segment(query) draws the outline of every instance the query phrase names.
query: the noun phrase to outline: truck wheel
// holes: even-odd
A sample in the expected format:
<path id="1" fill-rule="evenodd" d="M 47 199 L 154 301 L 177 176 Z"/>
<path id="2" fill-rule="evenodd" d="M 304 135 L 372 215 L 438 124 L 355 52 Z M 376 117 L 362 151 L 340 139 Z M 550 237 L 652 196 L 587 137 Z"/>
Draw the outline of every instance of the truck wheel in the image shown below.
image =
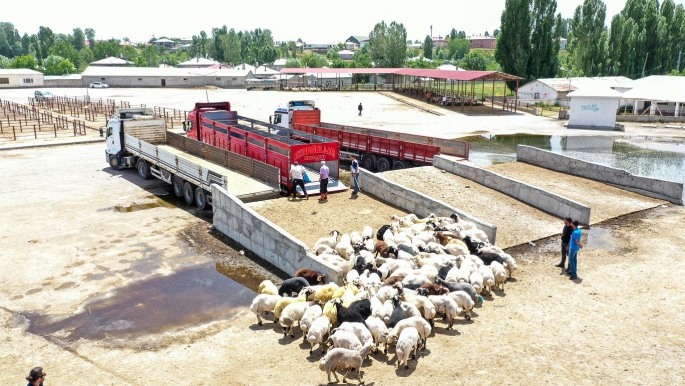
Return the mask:
<path id="1" fill-rule="evenodd" d="M 138 173 L 141 179 L 146 180 L 150 178 L 151 174 L 149 166 L 145 160 L 141 159 L 139 159 L 137 165 L 137 167 Z"/>
<path id="2" fill-rule="evenodd" d="M 406 167 L 405 163 L 403 161 L 399 160 L 398 160 L 394 162 L 393 165 L 392 169 L 395 170 L 405 169 Z"/>
<path id="3" fill-rule="evenodd" d="M 186 202 L 186 203 L 190 205 L 194 203 L 194 190 L 193 185 L 186 181 L 183 186 L 183 195 Z"/>
<path id="4" fill-rule="evenodd" d="M 377 159 L 376 155 L 372 154 L 364 154 L 362 157 L 362 164 L 364 168 L 370 171 L 372 171 L 376 169 L 377 165 Z"/>
<path id="5" fill-rule="evenodd" d="M 176 197 L 180 198 L 184 196 L 183 190 L 184 180 L 177 176 L 174 176 L 172 182 L 174 193 Z"/>
<path id="6" fill-rule="evenodd" d="M 384 172 L 390 170 L 390 162 L 387 158 L 383 157 L 381 157 L 377 162 L 377 171 L 380 172 Z"/>
<path id="7" fill-rule="evenodd" d="M 203 210 L 207 209 L 208 205 L 207 195 L 203 188 L 198 187 L 195 191 L 195 202 L 198 209 Z"/>
<path id="8" fill-rule="evenodd" d="M 113 155 L 109 155 L 109 164 L 111 168 L 115 169 L 119 169 L 119 163 L 116 155 L 111 154 Z"/>

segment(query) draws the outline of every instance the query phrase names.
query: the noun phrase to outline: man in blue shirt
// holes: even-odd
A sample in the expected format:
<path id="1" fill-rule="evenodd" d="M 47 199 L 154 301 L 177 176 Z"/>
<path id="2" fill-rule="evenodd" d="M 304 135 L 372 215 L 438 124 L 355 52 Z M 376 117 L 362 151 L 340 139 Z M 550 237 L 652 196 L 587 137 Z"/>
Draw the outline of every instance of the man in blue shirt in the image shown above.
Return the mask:
<path id="1" fill-rule="evenodd" d="M 569 260 L 570 275 L 570 280 L 574 280 L 578 278 L 577 273 L 577 258 L 579 250 L 584 247 L 581 242 L 582 232 L 579 226 L 579 222 L 577 220 L 572 222 L 574 231 L 572 232 L 568 248 L 569 252 L 568 258 Z"/>
<path id="2" fill-rule="evenodd" d="M 351 166 L 350 170 L 354 188 L 353 189 L 353 195 L 357 195 L 359 190 L 358 180 L 359 170 L 358 162 L 356 160 L 354 156 L 351 156 Z"/>

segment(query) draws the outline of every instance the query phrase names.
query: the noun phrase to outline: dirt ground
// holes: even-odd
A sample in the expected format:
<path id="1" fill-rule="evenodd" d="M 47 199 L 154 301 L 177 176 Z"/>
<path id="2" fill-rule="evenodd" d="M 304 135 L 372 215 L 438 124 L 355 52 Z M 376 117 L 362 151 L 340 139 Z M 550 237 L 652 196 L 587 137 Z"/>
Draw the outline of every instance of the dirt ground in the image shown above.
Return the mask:
<path id="1" fill-rule="evenodd" d="M 316 367 L 321 354 L 310 355 L 298 332 L 295 340 L 283 338 L 270 322 L 260 327 L 241 299 L 239 308 L 221 308 L 221 295 L 231 304 L 231 291 L 240 292 L 249 303 L 250 290 L 263 278 L 279 281 L 278 275 L 261 269 L 255 262 L 234 252 L 229 241 L 207 230 L 210 214 L 188 208 L 164 194 L 170 191 L 158 182 L 139 180 L 135 171 L 110 172 L 104 160 L 101 144 L 0 152 L 0 243 L 0 353 L 0 384 L 20 384 L 31 366 L 42 365 L 49 375 L 46 384 L 144 385 L 153 382 L 178 385 L 202 385 L 219 382 L 232 385 L 325 385 L 327 377 Z M 557 238 L 509 250 L 519 260 L 519 269 L 505 288 L 476 308 L 471 323 L 459 318 L 455 331 L 447 333 L 439 320 L 426 350 L 405 370 L 396 370 L 394 355 L 373 354 L 362 369 L 368 385 L 439 383 L 460 384 L 606 384 L 639 385 L 684 384 L 685 330 L 679 327 L 685 323 L 683 285 L 677 273 L 685 270 L 685 236 L 678 226 L 685 221 L 684 207 L 660 207 L 593 226 L 579 260 L 579 281 L 571 282 L 552 265 L 558 263 Z M 349 212 L 350 225 L 372 217 L 382 223 L 396 209 L 383 207 L 363 195 L 353 203 L 347 194 L 331 195 L 330 203 L 270 201 L 279 211 L 290 204 L 323 213 L 336 204 L 355 208 Z M 180 299 L 171 312 L 161 313 L 150 305 L 170 295 L 154 291 L 157 279 L 167 279 L 208 264 L 213 269 L 189 281 L 174 283 L 176 292 L 192 286 L 200 289 Z M 99 304 L 119 300 L 124 293 L 137 298 L 110 314 L 104 338 L 70 338 L 101 322 Z M 80 322 L 52 332 L 35 333 L 35 315 L 40 315 L 47 324 L 67 319 Z M 126 316 L 137 310 L 130 335 L 118 335 Z M 331 216 L 315 216 L 320 229 L 308 230 L 317 234 L 329 229 Z M 219 304 L 204 316 L 187 311 L 204 303 Z M 136 324 L 148 317 L 159 323 L 154 332 Z M 189 314 L 175 325 L 175 313 Z M 141 283 L 152 287 L 138 294 Z M 226 289 L 213 282 L 220 281 L 231 284 Z"/>
<path id="2" fill-rule="evenodd" d="M 313 196 L 309 200 L 282 198 L 271 200 L 248 203 L 250 207 L 304 242 L 311 249 L 317 240 L 334 230 L 344 233 L 349 233 L 353 231 L 361 232 L 365 225 L 370 225 L 376 232 L 382 225 L 390 223 L 390 217 L 394 215 L 405 216 L 407 212 L 367 195 L 362 192 L 356 197 L 351 195 L 351 191 L 330 194 L 327 201 L 318 201 L 318 196 Z"/>
<path id="3" fill-rule="evenodd" d="M 560 233 L 561 221 L 557 218 L 501 193 L 469 180 L 450 173 L 446 173 L 435 167 L 421 167 L 383 173 L 386 178 L 445 202 L 474 216 L 497 226 L 496 245 L 505 248 Z M 435 190 L 436 185 L 444 188 Z"/>
<path id="4" fill-rule="evenodd" d="M 488 169 L 500 174 L 550 191 L 591 207 L 591 223 L 595 223 L 637 211 L 654 207 L 665 203 L 664 201 L 644 196 L 592 180 L 574 176 L 519 162 L 513 162 L 490 166 Z"/>

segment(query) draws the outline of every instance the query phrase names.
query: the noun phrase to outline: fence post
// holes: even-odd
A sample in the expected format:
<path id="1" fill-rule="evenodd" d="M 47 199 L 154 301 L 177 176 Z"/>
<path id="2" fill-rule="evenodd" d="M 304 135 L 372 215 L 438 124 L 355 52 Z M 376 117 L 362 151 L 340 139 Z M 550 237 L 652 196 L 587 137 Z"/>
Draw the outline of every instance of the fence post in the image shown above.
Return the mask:
<path id="1" fill-rule="evenodd" d="M 34 137 L 34 139 L 38 139 L 37 138 L 36 128 L 35 125 L 33 125 Z"/>
<path id="2" fill-rule="evenodd" d="M 53 124 L 54 135 L 56 139 L 57 136 L 57 128 L 56 124 Z"/>
<path id="3" fill-rule="evenodd" d="M 16 140 L 16 134 L 14 126 L 12 126 L 13 136 L 15 142 Z"/>

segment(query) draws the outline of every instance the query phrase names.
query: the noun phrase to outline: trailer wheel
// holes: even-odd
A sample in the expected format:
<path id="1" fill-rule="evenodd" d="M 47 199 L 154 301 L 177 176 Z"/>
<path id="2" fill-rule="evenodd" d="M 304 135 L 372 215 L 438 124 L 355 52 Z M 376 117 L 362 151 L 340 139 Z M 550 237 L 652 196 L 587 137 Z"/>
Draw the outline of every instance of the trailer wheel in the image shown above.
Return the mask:
<path id="1" fill-rule="evenodd" d="M 390 162 L 387 158 L 383 157 L 381 157 L 377 162 L 377 170 L 378 172 L 382 172 L 389 171 L 390 169 Z"/>
<path id="2" fill-rule="evenodd" d="M 175 196 L 180 198 L 184 196 L 183 188 L 184 182 L 184 180 L 177 176 L 173 176 L 173 180 L 172 183 Z"/>
<path id="3" fill-rule="evenodd" d="M 141 159 L 139 159 L 137 165 L 137 167 L 138 173 L 141 179 L 146 180 L 150 178 L 151 174 L 149 166 L 145 160 Z"/>
<path id="4" fill-rule="evenodd" d="M 204 210 L 209 206 L 208 204 L 207 195 L 203 188 L 198 187 L 195 191 L 195 201 L 196 205 L 200 210 Z"/>
<path id="5" fill-rule="evenodd" d="M 372 171 L 376 169 L 377 165 L 377 159 L 376 155 L 372 154 L 364 154 L 362 157 L 362 164 L 364 168 L 370 171 Z"/>
<path id="6" fill-rule="evenodd" d="M 111 168 L 115 169 L 119 169 L 119 165 L 120 166 L 116 155 L 111 154 L 113 155 L 109 155 L 109 164 Z"/>
<path id="7" fill-rule="evenodd" d="M 403 161 L 399 160 L 398 160 L 394 162 L 393 165 L 392 169 L 395 170 L 405 169 L 407 167 Z"/>
<path id="8" fill-rule="evenodd" d="M 194 203 L 194 190 L 193 185 L 186 181 L 183 186 L 183 195 L 186 202 L 186 203 L 190 205 Z"/>

